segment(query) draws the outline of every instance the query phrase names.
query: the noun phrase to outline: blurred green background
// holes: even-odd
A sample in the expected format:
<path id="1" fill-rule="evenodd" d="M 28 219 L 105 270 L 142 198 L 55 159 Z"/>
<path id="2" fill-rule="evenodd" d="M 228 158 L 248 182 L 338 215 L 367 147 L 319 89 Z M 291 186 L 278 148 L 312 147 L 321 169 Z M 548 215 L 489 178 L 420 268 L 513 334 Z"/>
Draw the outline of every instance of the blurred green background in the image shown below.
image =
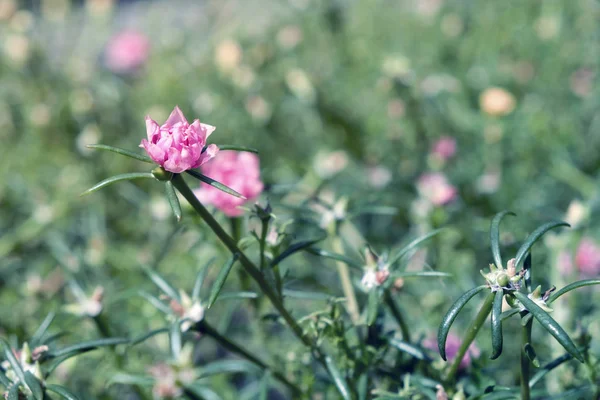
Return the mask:
<path id="1" fill-rule="evenodd" d="M 575 255 L 583 236 L 600 243 L 598 172 L 600 164 L 600 4 L 594 0 L 463 1 L 459 0 L 230 0 L 129 2 L 48 0 L 38 1 L 0 0 L 0 334 L 26 340 L 47 313 L 76 302 L 68 283 L 76 279 L 90 295 L 96 286 L 104 287 L 104 307 L 120 334 L 132 335 L 160 325 L 164 318 L 135 294 L 141 288 L 154 290 L 139 265 L 155 260 L 176 226 L 161 186 L 148 181 L 117 184 L 83 199 L 79 194 L 98 181 L 115 174 L 148 170 L 147 164 L 85 148 L 85 144 L 102 143 L 134 150 L 145 136 L 144 116 L 149 115 L 161 124 L 176 104 L 189 117 L 218 127 L 210 141 L 258 148 L 268 197 L 277 206 L 284 194 L 325 179 L 334 197 L 347 197 L 350 209 L 373 204 L 398 208 L 396 215 L 366 215 L 355 220 L 356 228 L 379 251 L 444 225 L 448 230 L 429 244 L 414 268 L 430 267 L 455 274 L 451 280 L 407 284 L 401 301 L 418 336 L 433 335 L 450 300 L 482 280 L 478 271 L 491 261 L 487 231 L 492 215 L 506 208 L 519 215 L 505 222 L 503 240 L 508 258 L 528 232 L 547 219 L 567 219 L 574 227 L 549 236 L 534 248 L 534 280 L 559 287 L 581 276 Z M 213 255 L 222 263 L 226 257 L 210 233 L 189 215 L 158 269 L 175 285 L 188 290 L 198 267 Z M 115 368 L 101 353 L 81 357 L 67 365 L 56 378 L 90 398 L 113 395 L 120 389 L 105 385 Z M 600 351 L 599 290 L 591 289 L 565 299 L 554 313 L 573 332 L 590 331 L 596 356 Z M 295 286 L 340 295 L 336 273 L 309 258 L 299 257 L 289 260 Z M 141 34 L 148 42 L 140 64 L 123 72 L 110 67 L 107 45 L 123 31 Z M 457 190 L 456 198 L 446 205 L 426 206 L 416 184 L 423 173 L 441 172 Z M 206 316 L 252 346 L 252 327 L 241 303 Z M 160 341 L 155 347 L 141 346 L 127 369 L 141 374 L 168 354 L 168 345 Z M 59 315 L 54 329 L 67 330 L 76 340 L 98 336 L 91 322 L 64 312 Z M 564 390 L 585 377 L 569 363 L 548 385 L 548 391 Z M 442 136 L 456 140 L 456 154 L 447 161 L 436 157 L 431 148 Z M 487 371 L 505 384 L 515 384 L 516 372 L 502 370 L 502 364 L 482 361 Z M 293 353 L 297 345 L 283 334 L 267 344 L 275 353 L 283 345 Z M 235 398 L 236 384 L 225 380 L 213 383 L 224 398 Z M 539 344 L 546 361 L 561 351 L 551 340 Z M 223 357 L 209 346 L 196 354 L 200 360 Z M 518 346 L 507 342 L 506 360 L 517 360 Z M 315 308 L 310 303 L 297 305 L 299 310 Z M 93 364 L 94 375 L 84 369 Z"/>

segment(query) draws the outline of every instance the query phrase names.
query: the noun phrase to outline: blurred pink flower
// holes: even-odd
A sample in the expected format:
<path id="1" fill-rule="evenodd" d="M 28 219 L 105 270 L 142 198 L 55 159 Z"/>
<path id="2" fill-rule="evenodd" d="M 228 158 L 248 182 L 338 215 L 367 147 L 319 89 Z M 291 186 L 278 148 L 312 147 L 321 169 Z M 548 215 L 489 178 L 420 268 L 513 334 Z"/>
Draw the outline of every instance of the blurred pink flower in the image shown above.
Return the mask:
<path id="1" fill-rule="evenodd" d="M 259 158 L 255 154 L 246 152 L 225 151 L 220 153 L 218 157 L 203 166 L 202 171 L 205 175 L 235 190 L 247 198 L 247 200 L 233 196 L 204 183 L 199 189 L 195 190 L 195 194 L 202 202 L 213 205 L 222 211 L 228 216 L 233 217 L 240 216 L 244 211 L 238 207 L 249 201 L 256 199 L 262 191 L 264 186 L 260 178 Z"/>
<path id="2" fill-rule="evenodd" d="M 600 247 L 595 242 L 595 241 L 588 237 L 584 237 L 581 241 L 575 255 L 575 263 L 582 275 L 591 276 L 595 276 L 600 275 Z"/>
<path id="3" fill-rule="evenodd" d="M 457 195 L 457 189 L 449 183 L 445 175 L 441 173 L 427 173 L 420 176 L 416 184 L 418 192 L 433 204 L 438 206 L 447 204 L 455 199 Z"/>
<path id="4" fill-rule="evenodd" d="M 448 136 L 444 136 L 437 140 L 432 147 L 431 153 L 444 161 L 447 161 L 455 155 L 457 147 L 456 144 L 456 140 L 452 137 Z"/>
<path id="5" fill-rule="evenodd" d="M 161 127 L 147 115 L 146 119 L 147 139 L 143 139 L 140 145 L 154 161 L 168 171 L 175 173 L 180 173 L 188 169 L 197 168 L 215 156 L 219 150 L 217 146 L 213 144 L 206 146 L 206 140 L 215 129 L 212 125 L 203 124 L 197 119 L 190 125 L 177 105 L 165 123 Z"/>
<path id="6" fill-rule="evenodd" d="M 123 73 L 132 71 L 144 64 L 148 57 L 150 49 L 150 43 L 148 38 L 143 34 L 136 31 L 129 30 L 118 33 L 110 39 L 106 46 L 105 55 L 105 61 L 108 68 L 114 72 Z"/>
<path id="7" fill-rule="evenodd" d="M 455 357 L 461 345 L 461 339 L 457 335 L 450 333 L 447 338 L 446 343 L 446 354 L 448 362 L 451 362 Z M 459 368 L 464 369 L 471 365 L 472 359 L 470 358 L 476 358 L 480 356 L 480 351 L 476 345 L 472 343 L 463 357 L 459 366 Z M 433 337 L 430 337 L 424 340 L 423 345 L 425 348 L 438 351 L 437 338 Z"/>
<path id="8" fill-rule="evenodd" d="M 566 250 L 561 250 L 557 256 L 556 262 L 559 273 L 563 276 L 569 276 L 573 271 L 573 265 L 572 256 L 570 252 Z"/>

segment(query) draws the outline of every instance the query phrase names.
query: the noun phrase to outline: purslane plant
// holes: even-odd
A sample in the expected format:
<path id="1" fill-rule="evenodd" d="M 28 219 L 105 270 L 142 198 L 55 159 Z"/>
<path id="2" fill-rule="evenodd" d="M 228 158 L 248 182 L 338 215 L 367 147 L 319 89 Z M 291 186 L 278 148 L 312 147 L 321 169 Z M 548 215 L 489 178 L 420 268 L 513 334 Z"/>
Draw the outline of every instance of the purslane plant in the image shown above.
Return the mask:
<path id="1" fill-rule="evenodd" d="M 481 271 L 486 283 L 464 293 L 450 308 L 444 317 L 438 331 L 438 346 L 441 357 L 446 361 L 446 339 L 454 321 L 464 306 L 479 293 L 485 290 L 490 290 L 478 313 L 468 329 L 456 356 L 446 374 L 445 379 L 448 383 L 454 380 L 461 360 L 491 312 L 491 340 L 492 348 L 491 359 L 496 359 L 501 355 L 503 346 L 502 321 L 518 313 L 521 317 L 522 331 L 521 360 L 521 399 L 530 399 L 530 363 L 539 368 L 539 363 L 531 341 L 531 334 L 533 319 L 537 320 L 540 325 L 553 336 L 568 353 L 572 357 L 583 363 L 585 358 L 582 352 L 565 331 L 549 314 L 552 310 L 549 305 L 559 297 L 572 290 L 584 286 L 600 284 L 600 279 L 591 279 L 575 282 L 555 292 L 553 287 L 542 293 L 540 285 L 532 291 L 531 274 L 532 270 L 531 249 L 534 243 L 547 232 L 552 229 L 570 225 L 560 221 L 554 221 L 541 225 L 528 236 L 515 255 L 504 267 L 500 251 L 499 227 L 502 220 L 506 215 L 516 215 L 508 210 L 497 214 L 492 220 L 490 230 L 490 242 L 494 263 L 490 264 L 488 273 Z M 502 313 L 503 298 L 512 309 Z"/>

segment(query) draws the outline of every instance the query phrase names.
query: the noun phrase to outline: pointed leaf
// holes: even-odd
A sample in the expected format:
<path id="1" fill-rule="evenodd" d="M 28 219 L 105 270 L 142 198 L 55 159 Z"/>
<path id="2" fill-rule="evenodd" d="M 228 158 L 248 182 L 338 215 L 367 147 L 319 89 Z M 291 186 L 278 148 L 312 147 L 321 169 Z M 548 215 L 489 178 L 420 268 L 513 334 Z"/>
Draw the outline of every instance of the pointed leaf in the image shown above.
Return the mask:
<path id="1" fill-rule="evenodd" d="M 61 386 L 52 384 L 46 384 L 46 389 L 57 394 L 63 398 L 69 400 L 79 400 L 79 398 L 67 389 Z"/>
<path id="2" fill-rule="evenodd" d="M 301 299 L 314 300 L 329 300 L 333 297 L 325 293 L 319 292 L 315 292 L 303 291 L 288 289 L 284 289 L 283 292 L 284 297 Z"/>
<path id="3" fill-rule="evenodd" d="M 141 154 L 124 149 L 106 145 L 100 144 L 91 144 L 85 146 L 88 148 L 108 151 L 122 155 L 144 162 L 152 164 L 155 162 L 151 158 L 146 155 Z"/>
<path id="4" fill-rule="evenodd" d="M 524 276 L 525 285 L 528 292 L 531 292 L 531 278 L 532 256 L 530 251 L 527 255 L 523 264 L 523 270 L 525 271 Z"/>
<path id="5" fill-rule="evenodd" d="M 271 372 L 268 370 L 266 370 L 261 380 L 260 387 L 259 395 L 258 399 L 261 400 L 268 400 L 269 384 L 269 383 L 271 376 Z"/>
<path id="6" fill-rule="evenodd" d="M 323 240 L 326 237 L 324 236 L 310 240 L 302 241 L 298 242 L 291 245 L 278 256 L 270 263 L 270 267 L 272 268 L 279 264 L 283 260 L 297 252 L 307 248 L 318 242 Z"/>
<path id="7" fill-rule="evenodd" d="M 498 358 L 501 354 L 503 345 L 502 322 L 501 316 L 502 312 L 502 301 L 504 293 L 501 288 L 500 290 L 496 291 L 492 308 L 491 321 L 492 343 L 492 354 L 490 358 L 491 360 Z"/>
<path id="8" fill-rule="evenodd" d="M 515 263 L 515 267 L 518 267 L 535 242 L 548 231 L 554 228 L 563 226 L 570 227 L 568 223 L 560 221 L 553 221 L 542 225 L 529 235 L 519 249 L 517 253 Z"/>
<path id="9" fill-rule="evenodd" d="M 562 288 L 554 293 L 550 295 L 547 301 L 547 305 L 551 303 L 564 294 L 572 290 L 582 287 L 592 285 L 596 285 L 600 284 L 600 279 L 589 279 L 587 280 L 583 280 L 572 283 Z"/>
<path id="10" fill-rule="evenodd" d="M 193 400 L 197 398 L 203 400 L 221 400 L 222 398 L 216 393 L 208 387 L 197 384 L 192 384 L 184 386 L 184 392 L 186 396 L 197 396 L 195 397 L 190 397 L 190 400 Z"/>
<path id="11" fill-rule="evenodd" d="M 166 314 L 172 314 L 173 310 L 157 298 L 153 296 L 148 293 L 141 291 L 140 290 L 139 295 L 144 298 L 152 305 L 159 310 Z"/>
<path id="12" fill-rule="evenodd" d="M 197 179 L 224 192 L 234 196 L 245 200 L 247 198 L 236 191 L 219 182 L 200 173 L 194 170 L 187 170 L 186 172 Z"/>
<path id="13" fill-rule="evenodd" d="M 11 385 L 11 381 L 7 378 L 3 370 L 0 369 L 0 384 L 7 388 Z"/>
<path id="14" fill-rule="evenodd" d="M 420 360 L 431 361 L 430 357 L 425 354 L 422 349 L 414 345 L 404 341 L 395 338 L 389 339 L 389 344 L 394 347 L 401 351 L 406 353 Z"/>
<path id="15" fill-rule="evenodd" d="M 500 250 L 500 243 L 499 245 L 500 237 L 499 228 L 502 220 L 506 215 L 516 216 L 516 214 L 510 211 L 505 210 L 495 215 L 491 223 L 490 232 L 490 240 L 491 248 L 495 263 L 497 268 L 503 268 L 502 260 Z"/>
<path id="16" fill-rule="evenodd" d="M 411 271 L 409 272 L 402 272 L 394 273 L 393 276 L 397 278 L 424 277 L 451 277 L 452 275 L 453 274 L 443 272 L 433 271 Z"/>
<path id="17" fill-rule="evenodd" d="M 518 308 L 513 308 L 515 309 L 511 309 L 504 312 L 500 315 L 500 318 L 503 322 L 506 318 L 507 319 L 520 312 Z"/>
<path id="18" fill-rule="evenodd" d="M 353 259 L 340 254 L 333 253 L 319 248 L 309 247 L 304 251 L 326 258 L 330 258 L 344 263 L 351 267 L 357 269 L 362 270 L 363 266 L 362 263 Z"/>
<path id="19" fill-rule="evenodd" d="M 178 223 L 182 217 L 182 211 L 180 203 L 172 183 L 171 181 L 166 181 L 165 184 L 167 198 L 173 212 Z"/>
<path id="20" fill-rule="evenodd" d="M 530 343 L 525 343 L 523 347 L 523 351 L 535 367 L 538 368 L 540 367 L 539 358 L 538 360 L 537 355 L 533 347 Z"/>
<path id="21" fill-rule="evenodd" d="M 368 299 L 366 321 L 367 325 L 370 326 L 375 322 L 377 315 L 378 311 L 379 299 L 379 294 L 375 287 L 369 292 Z"/>
<path id="22" fill-rule="evenodd" d="M 530 313 L 528 313 L 522 317 L 521 320 L 521 326 L 526 326 L 533 317 L 534 316 Z"/>
<path id="23" fill-rule="evenodd" d="M 19 386 L 21 386 L 17 384 L 13 384 L 10 388 L 7 393 L 7 400 L 19 400 Z"/>
<path id="24" fill-rule="evenodd" d="M 584 362 L 583 356 L 564 330 L 547 312 L 543 310 L 533 301 L 524 294 L 520 292 L 514 292 L 514 294 L 524 307 L 537 319 L 541 326 L 545 329 L 571 354 L 582 363 Z"/>
<path id="25" fill-rule="evenodd" d="M 30 389 L 32 393 L 33 398 L 36 400 L 43 400 L 44 396 L 44 394 L 41 385 L 39 381 L 31 372 L 27 371 L 26 373 L 25 371 L 25 381 Z"/>
<path id="26" fill-rule="evenodd" d="M 218 299 L 214 302 L 221 300 L 226 300 L 247 299 L 255 299 L 259 297 L 257 293 L 249 291 L 240 291 L 238 292 L 231 292 L 221 293 L 218 297 Z"/>
<path id="27" fill-rule="evenodd" d="M 170 341 L 170 345 L 172 357 L 176 362 L 179 358 L 182 346 L 182 335 L 180 327 L 180 321 L 178 320 L 171 324 L 169 337 Z"/>
<path id="28" fill-rule="evenodd" d="M 342 376 L 339 370 L 335 364 L 331 357 L 327 356 L 325 359 L 326 366 L 330 376 L 331 376 L 337 389 L 341 396 L 345 400 L 351 400 L 351 395 L 349 389 L 345 380 Z"/>
<path id="29" fill-rule="evenodd" d="M 54 358 L 72 354 L 74 355 L 96 349 L 102 347 L 110 346 L 114 346 L 120 344 L 124 344 L 129 342 L 129 338 L 122 338 L 117 337 L 113 338 L 108 338 L 89 341 L 83 342 L 75 345 L 69 346 L 59 350 L 50 351 L 48 356 Z"/>
<path id="30" fill-rule="evenodd" d="M 438 229 L 416 239 L 411 242 L 406 246 L 401 249 L 394 255 L 390 257 L 387 263 L 390 267 L 399 260 L 405 255 L 425 241 L 435 236 L 444 230 L 442 229 Z"/>
<path id="31" fill-rule="evenodd" d="M 25 378 L 25 374 L 20 363 L 15 356 L 8 342 L 4 338 L 0 338 L 0 344 L 2 344 L 4 349 L 4 355 L 6 359 L 9 363 L 13 371 L 20 382 L 29 389 L 30 389 Z"/>
<path id="32" fill-rule="evenodd" d="M 254 374 L 260 371 L 259 367 L 248 361 L 247 360 L 235 360 L 227 360 L 215 361 L 211 363 L 204 365 L 200 370 L 200 377 L 204 378 L 205 377 L 221 374 L 236 373 L 250 373 Z"/>
<path id="33" fill-rule="evenodd" d="M 154 336 L 155 336 L 162 333 L 167 333 L 169 332 L 169 328 L 159 328 L 150 331 L 139 336 L 135 338 L 130 341 L 129 346 L 134 346 L 147 340 Z"/>
<path id="34" fill-rule="evenodd" d="M 33 346 L 37 346 L 40 342 L 40 341 L 45 334 L 48 328 L 54 319 L 56 315 L 54 312 L 50 312 L 46 317 L 32 336 L 30 342 L 31 342 Z"/>
<path id="35" fill-rule="evenodd" d="M 230 145 L 218 145 L 220 151 L 229 150 L 240 151 L 245 152 L 249 152 L 258 154 L 258 150 L 256 149 L 244 146 Z"/>
<path id="36" fill-rule="evenodd" d="M 146 266 L 142 266 L 142 268 L 152 281 L 157 286 L 168 296 L 172 299 L 180 301 L 179 295 L 178 291 L 174 288 L 164 279 L 157 273 Z"/>
<path id="37" fill-rule="evenodd" d="M 151 173 L 125 173 L 108 178 L 98 183 L 89 189 L 79 195 L 84 196 L 99 190 L 111 184 L 127 180 L 140 179 L 155 179 Z"/>
<path id="38" fill-rule="evenodd" d="M 197 275 L 194 285 L 192 293 L 192 300 L 195 301 L 200 299 L 200 292 L 210 266 L 214 262 L 215 258 L 213 257 L 202 267 Z"/>
<path id="39" fill-rule="evenodd" d="M 211 291 L 207 305 L 207 308 L 210 308 L 214 303 L 219 295 L 220 291 L 221 291 L 228 276 L 233 266 L 237 260 L 240 254 L 235 253 L 230 259 L 227 263 L 220 271 L 212 287 Z"/>
<path id="40" fill-rule="evenodd" d="M 478 293 L 487 288 L 486 284 L 472 289 L 463 294 L 450 308 L 444 317 L 440 325 L 437 336 L 438 348 L 441 356 L 444 361 L 447 361 L 446 352 L 446 340 L 451 327 L 458 314 L 467 303 L 470 300 Z"/>
<path id="41" fill-rule="evenodd" d="M 538 382 L 547 374 L 555 368 L 559 366 L 565 362 L 570 360 L 574 357 L 571 354 L 567 353 L 563 355 L 542 366 L 540 371 L 539 371 L 530 379 L 529 384 L 530 388 L 534 386 Z"/>

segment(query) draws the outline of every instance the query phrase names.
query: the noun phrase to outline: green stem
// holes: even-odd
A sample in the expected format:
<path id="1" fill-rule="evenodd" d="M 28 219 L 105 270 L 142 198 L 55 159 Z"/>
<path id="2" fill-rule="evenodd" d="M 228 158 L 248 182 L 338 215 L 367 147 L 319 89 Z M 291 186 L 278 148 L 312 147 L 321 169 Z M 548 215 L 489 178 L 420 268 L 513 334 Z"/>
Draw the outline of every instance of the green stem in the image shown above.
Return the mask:
<path id="1" fill-rule="evenodd" d="M 293 391 L 295 395 L 302 394 L 302 390 L 298 386 L 291 382 L 281 373 L 270 367 L 264 362 L 234 342 L 219 333 L 215 328 L 211 326 L 205 321 L 200 321 L 195 327 L 199 332 L 204 333 L 212 337 L 224 347 L 229 350 L 245 358 L 256 365 L 265 370 L 269 370 L 275 378 L 284 384 Z"/>
<path id="2" fill-rule="evenodd" d="M 275 308 L 291 329 L 295 336 L 303 342 L 308 347 L 315 351 L 317 358 L 325 368 L 326 366 L 323 356 L 315 343 L 305 334 L 300 326 L 284 306 L 282 300 L 264 278 L 261 272 L 237 245 L 234 241 L 214 218 L 210 212 L 200 203 L 181 175 L 175 173 L 172 178 L 172 183 L 185 198 L 229 250 L 233 254 L 239 254 L 239 262 L 246 271 L 256 282 L 262 291 L 269 299 Z"/>
<path id="3" fill-rule="evenodd" d="M 263 271 L 266 265 L 265 250 L 266 244 L 266 240 L 268 233 L 269 222 L 268 219 L 266 220 L 262 220 L 261 222 L 262 224 L 260 240 L 259 246 L 260 244 L 260 270 Z"/>
<path id="4" fill-rule="evenodd" d="M 342 286 L 343 292 L 346 299 L 347 309 L 353 323 L 356 325 L 360 317 L 360 313 L 358 304 L 351 279 L 348 266 L 344 262 L 336 261 L 338 272 Z M 344 252 L 340 236 L 336 235 L 332 240 L 333 251 L 339 254 L 343 254 Z"/>
<path id="5" fill-rule="evenodd" d="M 461 362 L 469 347 L 474 340 L 479 330 L 485 322 L 491 311 L 495 294 L 494 292 L 490 292 L 486 298 L 481 308 L 467 331 L 464 339 L 457 353 L 454 358 L 450 368 L 444 380 L 447 382 L 452 382 L 455 378 L 455 376 L 458 371 Z"/>
<path id="6" fill-rule="evenodd" d="M 384 292 L 384 300 L 401 329 L 402 337 L 405 342 L 410 342 L 410 331 L 407 324 L 403 314 L 401 310 L 396 303 L 392 297 L 388 288 Z"/>
<path id="7" fill-rule="evenodd" d="M 526 353 L 524 349 L 526 344 L 531 342 L 531 335 L 533 319 L 532 317 L 522 328 L 521 338 L 522 337 L 520 360 L 521 368 L 521 377 L 520 381 L 521 389 L 521 400 L 530 400 L 530 389 L 529 385 L 530 373 L 530 360 Z"/>

